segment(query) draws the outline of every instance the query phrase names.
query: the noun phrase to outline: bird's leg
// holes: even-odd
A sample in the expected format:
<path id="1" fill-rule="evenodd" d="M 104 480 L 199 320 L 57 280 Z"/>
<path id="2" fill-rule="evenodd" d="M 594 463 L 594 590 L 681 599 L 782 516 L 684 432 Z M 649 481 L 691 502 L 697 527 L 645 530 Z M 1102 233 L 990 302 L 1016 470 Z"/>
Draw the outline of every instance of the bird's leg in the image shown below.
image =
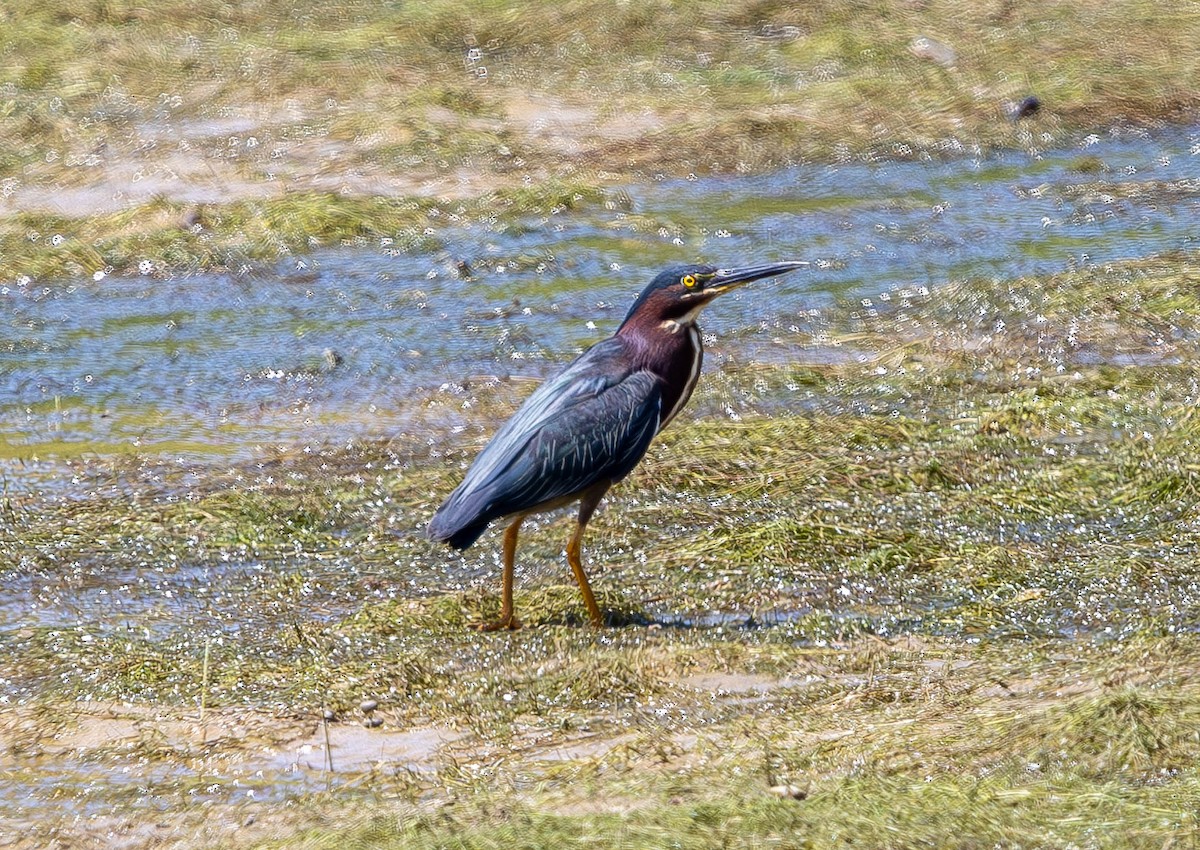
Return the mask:
<path id="1" fill-rule="evenodd" d="M 581 563 L 581 543 L 585 525 L 581 522 L 577 524 L 567 548 L 567 559 L 579 584 L 593 627 L 602 627 L 604 622 L 602 614 L 591 590 L 588 580 Z"/>
<path id="2" fill-rule="evenodd" d="M 499 620 L 492 623 L 486 623 L 479 626 L 482 631 L 517 630 L 521 628 L 521 622 L 514 616 L 513 603 L 514 563 L 519 529 L 524 517 L 519 515 L 507 528 L 503 537 L 502 601 L 502 608 Z"/>
<path id="3" fill-rule="evenodd" d="M 610 485 L 606 483 L 585 493 L 581 501 L 577 525 L 567 547 L 567 559 L 579 584 L 593 626 L 599 628 L 604 626 L 604 619 L 596 602 L 581 562 L 582 538 L 588 522 Z"/>

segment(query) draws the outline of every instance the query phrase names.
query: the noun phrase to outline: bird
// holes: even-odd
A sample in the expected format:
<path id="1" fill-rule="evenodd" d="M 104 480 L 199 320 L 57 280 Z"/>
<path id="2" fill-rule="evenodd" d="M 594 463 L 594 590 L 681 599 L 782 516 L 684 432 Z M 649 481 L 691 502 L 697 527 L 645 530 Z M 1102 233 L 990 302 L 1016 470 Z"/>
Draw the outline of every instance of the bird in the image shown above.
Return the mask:
<path id="1" fill-rule="evenodd" d="M 520 629 L 513 605 L 514 562 L 520 525 L 529 516 L 579 503 L 576 523 L 565 552 L 593 626 L 600 628 L 605 623 L 582 564 L 582 540 L 587 524 L 609 489 L 635 469 L 653 440 L 679 413 L 691 396 L 700 375 L 704 347 L 696 320 L 702 309 L 719 296 L 752 281 L 783 274 L 808 265 L 802 261 L 787 261 L 724 269 L 705 264 L 677 265 L 658 273 L 636 299 L 615 334 L 589 347 L 563 370 L 540 385 L 498 431 L 473 461 L 460 484 L 436 511 L 427 528 L 427 537 L 463 551 L 474 544 L 492 522 L 502 519 L 508 523 L 502 539 L 502 590 L 500 619 L 478 626 L 485 631 Z"/>

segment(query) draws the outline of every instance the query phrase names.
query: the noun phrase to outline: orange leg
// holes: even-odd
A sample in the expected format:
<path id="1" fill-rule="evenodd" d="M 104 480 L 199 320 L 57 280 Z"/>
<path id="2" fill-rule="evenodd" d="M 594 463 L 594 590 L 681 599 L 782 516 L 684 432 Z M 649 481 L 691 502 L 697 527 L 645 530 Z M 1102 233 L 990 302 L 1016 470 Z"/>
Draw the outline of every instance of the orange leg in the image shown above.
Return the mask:
<path id="1" fill-rule="evenodd" d="M 606 483 L 584 494 L 581 501 L 578 522 L 567 548 L 567 559 L 579 584 L 593 627 L 600 628 L 604 626 L 604 619 L 591 589 L 581 561 L 582 538 L 588 522 L 610 485 Z"/>
<path id="2" fill-rule="evenodd" d="M 483 631 L 516 630 L 521 628 L 521 622 L 514 616 L 513 603 L 514 564 L 519 529 L 524 517 L 520 515 L 507 528 L 503 537 L 502 603 L 500 618 L 492 623 L 481 624 L 478 628 Z"/>
<path id="3" fill-rule="evenodd" d="M 583 524 L 578 523 L 567 548 L 567 558 L 582 592 L 583 598 L 593 625 L 598 628 L 604 626 L 604 619 L 591 589 L 581 562 L 581 545 L 583 533 L 585 528 Z"/>

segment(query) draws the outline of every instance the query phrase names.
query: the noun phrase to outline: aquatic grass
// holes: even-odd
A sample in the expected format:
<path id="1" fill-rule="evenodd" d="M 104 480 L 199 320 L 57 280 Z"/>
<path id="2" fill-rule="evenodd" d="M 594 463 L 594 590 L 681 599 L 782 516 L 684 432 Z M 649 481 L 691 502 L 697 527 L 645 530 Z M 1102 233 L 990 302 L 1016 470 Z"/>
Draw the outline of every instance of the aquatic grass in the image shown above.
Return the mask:
<path id="1" fill-rule="evenodd" d="M 183 204 L 162 199 L 130 209 L 78 218 L 28 212 L 0 221 L 0 275 L 16 278 L 145 273 L 166 274 L 207 269 L 226 269 L 236 272 L 268 268 L 284 257 L 307 253 L 316 247 L 345 244 L 380 250 L 429 250 L 440 243 L 425 230 L 442 227 L 443 203 L 433 199 L 349 196 L 331 193 L 293 193 L 277 198 L 234 201 L 218 205 Z M 514 221 L 532 215 L 548 216 L 604 201 L 603 191 L 584 184 L 551 181 L 532 186 L 499 191 L 449 205 L 446 213 L 457 220 Z"/>
<path id="2" fill-rule="evenodd" d="M 1200 742 L 1195 734 L 1196 706 L 1194 700 L 1182 694 L 1163 700 L 1147 688 L 1126 686 L 1111 688 L 1099 695 L 1077 698 L 1051 712 L 1021 736 L 1027 739 L 1042 739 L 1030 756 L 1037 762 L 1065 764 L 1099 778 L 1117 775 L 1128 775 L 1150 781 L 1164 773 L 1186 768 L 1200 749 Z"/>
<path id="3" fill-rule="evenodd" d="M 844 846 L 846 841 L 893 847 L 984 847 L 1036 838 L 1040 846 L 1067 848 L 1085 840 L 1105 848 L 1153 846 L 1159 841 L 1196 836 L 1197 826 L 1187 806 L 1197 793 L 1195 778 L 1187 775 L 1167 788 L 1131 790 L 1117 782 L 1093 783 L 1066 774 L 1046 779 L 946 776 L 860 777 L 810 786 L 803 801 L 772 799 L 743 780 L 719 798 L 710 796 L 694 781 L 677 781 L 674 794 L 611 799 L 599 812 L 579 800 L 552 800 L 539 804 L 483 793 L 439 813 L 389 813 L 366 817 L 348 826 L 316 828 L 292 839 L 301 847 L 493 847 L 497 841 L 529 848 L 574 847 L 630 847 L 735 848 L 764 846 L 825 848 Z"/>
<path id="4" fill-rule="evenodd" d="M 346 627 L 354 634 L 389 635 L 413 635 L 435 629 L 442 631 L 463 631 L 498 619 L 500 610 L 499 596 L 496 587 L 487 586 L 475 590 L 436 596 L 429 599 L 405 601 L 390 600 L 386 602 L 366 605 L 347 622 Z M 521 622 L 527 626 L 581 626 L 588 621 L 578 586 L 573 584 L 551 584 L 539 582 L 516 590 L 514 598 Z M 601 610 L 606 613 L 611 626 L 620 627 L 632 624 L 646 625 L 649 621 L 642 608 L 617 589 L 596 586 L 593 591 Z"/>
<path id="5" fill-rule="evenodd" d="M 560 625 L 580 627 L 589 621 L 579 588 L 574 584 L 541 584 L 525 592 L 516 594 L 522 622 L 532 626 Z M 617 588 L 593 588 L 594 595 L 608 625 L 615 627 L 647 624 L 650 620 L 640 605 Z M 495 592 L 488 592 L 483 598 L 469 597 L 463 600 L 464 608 L 472 622 L 480 623 L 498 619 L 500 610 Z"/>

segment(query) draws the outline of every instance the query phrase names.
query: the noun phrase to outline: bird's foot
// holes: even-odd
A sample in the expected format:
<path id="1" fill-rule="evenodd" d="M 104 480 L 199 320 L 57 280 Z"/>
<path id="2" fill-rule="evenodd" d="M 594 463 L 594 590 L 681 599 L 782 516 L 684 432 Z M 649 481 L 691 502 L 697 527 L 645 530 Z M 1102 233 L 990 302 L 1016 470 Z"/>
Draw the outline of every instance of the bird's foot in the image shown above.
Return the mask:
<path id="1" fill-rule="evenodd" d="M 506 630 L 513 631 L 518 630 L 522 628 L 522 624 L 515 616 L 510 614 L 508 617 L 504 617 L 494 622 L 478 624 L 475 628 L 480 631 L 485 632 L 502 631 Z"/>

